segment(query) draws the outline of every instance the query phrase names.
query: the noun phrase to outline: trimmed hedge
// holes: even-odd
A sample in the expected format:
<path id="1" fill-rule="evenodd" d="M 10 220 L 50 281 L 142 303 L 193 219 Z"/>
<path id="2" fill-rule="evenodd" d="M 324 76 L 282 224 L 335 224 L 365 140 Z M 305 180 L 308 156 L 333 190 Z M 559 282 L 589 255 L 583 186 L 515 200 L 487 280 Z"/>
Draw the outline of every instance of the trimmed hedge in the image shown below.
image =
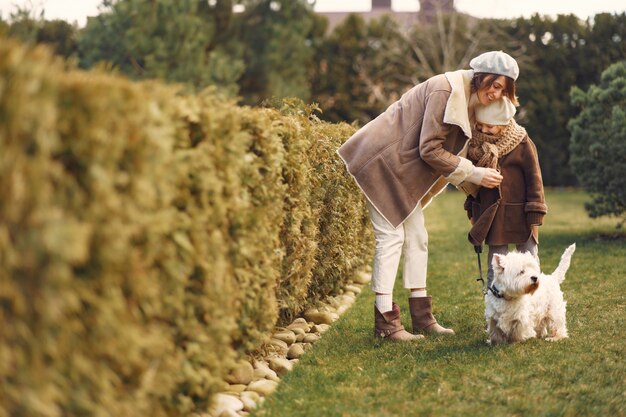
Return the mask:
<path id="1" fill-rule="evenodd" d="M 235 361 L 245 358 L 266 340 L 275 326 L 336 293 L 368 260 L 374 245 L 363 198 L 334 151 L 355 129 L 345 124 L 332 125 L 316 119 L 313 107 L 286 102 L 283 109 L 245 108 L 209 89 L 195 96 L 156 81 L 138 83 L 107 73 L 78 71 L 40 47 L 28 48 L 0 38 L 0 330 L 0 416 L 76 416 L 80 415 L 175 416 L 206 410 Z"/>

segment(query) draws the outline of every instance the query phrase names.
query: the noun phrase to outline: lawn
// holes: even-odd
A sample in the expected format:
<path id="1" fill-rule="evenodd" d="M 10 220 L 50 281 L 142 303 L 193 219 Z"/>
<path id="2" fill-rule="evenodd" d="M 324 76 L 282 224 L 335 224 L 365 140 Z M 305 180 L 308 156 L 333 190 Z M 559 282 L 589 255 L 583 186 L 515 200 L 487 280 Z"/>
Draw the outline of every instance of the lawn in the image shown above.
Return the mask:
<path id="1" fill-rule="evenodd" d="M 451 338 L 432 337 L 412 343 L 390 343 L 373 337 L 373 293 L 366 287 L 355 303 L 304 356 L 294 370 L 284 377 L 278 388 L 253 415 L 279 417 L 454 416 L 534 416 L 626 416 L 625 305 L 626 279 L 626 236 L 615 229 L 616 219 L 589 219 L 582 206 L 588 198 L 583 192 L 568 190 L 547 190 L 546 195 L 549 211 L 540 230 L 539 254 L 544 272 L 551 273 L 564 249 L 574 241 L 578 246 L 562 288 L 568 303 L 567 320 L 570 338 L 559 342 L 532 340 L 521 344 L 493 347 L 487 346 L 483 315 L 484 307 L 473 248 L 466 240 L 468 222 L 462 209 L 464 196 L 454 190 L 438 197 L 425 213 L 430 239 L 428 290 L 433 297 L 435 314 L 440 322 L 455 329 L 458 334 Z M 410 329 L 407 294 L 397 279 L 395 297 L 402 309 L 403 324 Z"/>

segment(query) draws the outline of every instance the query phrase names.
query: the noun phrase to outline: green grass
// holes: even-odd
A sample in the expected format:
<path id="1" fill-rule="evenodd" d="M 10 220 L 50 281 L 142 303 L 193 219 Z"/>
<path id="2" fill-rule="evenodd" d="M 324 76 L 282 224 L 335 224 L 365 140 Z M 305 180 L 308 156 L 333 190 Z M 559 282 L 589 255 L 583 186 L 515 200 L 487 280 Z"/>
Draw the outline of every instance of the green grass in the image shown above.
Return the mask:
<path id="1" fill-rule="evenodd" d="M 544 272 L 551 273 L 564 249 L 574 241 L 578 245 L 562 289 L 568 302 L 567 320 L 570 338 L 556 343 L 538 340 L 513 345 L 490 347 L 485 342 L 482 296 L 477 278 L 476 254 L 466 239 L 468 223 L 462 208 L 464 196 L 457 192 L 449 192 L 438 197 L 426 211 L 426 220 L 430 238 L 428 289 L 434 300 L 435 315 L 442 324 L 453 327 L 458 334 L 451 338 L 432 338 L 407 344 L 385 342 L 373 338 L 373 293 L 366 287 L 355 303 L 307 353 L 253 416 L 295 417 L 300 416 L 346 417 L 385 416 L 534 416 L 626 416 L 625 306 L 626 280 L 626 241 L 623 234 L 616 234 L 615 219 L 589 219 L 582 206 L 588 198 L 583 192 L 548 190 L 546 194 L 549 211 L 541 228 L 539 252 Z M 410 328 L 406 291 L 397 278 L 395 298 L 402 308 L 403 325 Z M 483 269 L 487 263 L 483 253 Z"/>

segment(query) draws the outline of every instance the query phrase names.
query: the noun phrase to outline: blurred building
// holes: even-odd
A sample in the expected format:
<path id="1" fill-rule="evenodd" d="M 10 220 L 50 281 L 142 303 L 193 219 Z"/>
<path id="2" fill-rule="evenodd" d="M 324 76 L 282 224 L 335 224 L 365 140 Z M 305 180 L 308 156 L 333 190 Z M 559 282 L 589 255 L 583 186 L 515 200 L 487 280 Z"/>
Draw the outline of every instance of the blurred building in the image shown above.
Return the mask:
<path id="1" fill-rule="evenodd" d="M 392 0 L 372 0 L 371 5 L 371 10 L 366 12 L 343 11 L 339 12 L 318 12 L 318 14 L 325 16 L 329 22 L 329 30 L 331 30 L 345 19 L 349 14 L 358 14 L 367 21 L 380 18 L 385 15 L 389 15 L 395 19 L 403 27 L 407 29 L 418 23 L 428 24 L 433 22 L 436 18 L 436 13 L 439 11 L 446 13 L 454 12 L 454 0 L 419 0 L 420 7 L 418 12 L 394 11 L 391 6 Z"/>

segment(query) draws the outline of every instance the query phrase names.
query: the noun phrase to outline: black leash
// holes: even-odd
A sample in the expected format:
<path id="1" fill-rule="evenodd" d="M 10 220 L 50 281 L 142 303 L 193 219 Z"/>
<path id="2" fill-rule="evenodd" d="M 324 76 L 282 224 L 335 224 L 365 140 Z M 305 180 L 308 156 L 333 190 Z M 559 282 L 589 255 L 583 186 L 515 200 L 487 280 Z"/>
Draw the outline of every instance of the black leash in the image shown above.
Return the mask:
<path id="1" fill-rule="evenodd" d="M 486 295 L 488 291 L 489 290 L 485 281 L 483 278 L 482 273 L 481 259 L 480 255 L 482 252 L 482 245 L 474 245 L 474 249 L 477 255 L 478 268 L 479 272 L 479 278 L 476 279 L 476 281 L 480 281 L 482 284 L 482 291 L 483 295 Z"/>
<path id="2" fill-rule="evenodd" d="M 474 249 L 477 255 L 478 268 L 479 272 L 479 278 L 476 279 L 476 281 L 480 281 L 482 284 L 482 294 L 486 296 L 489 291 L 491 291 L 493 295 L 497 298 L 504 298 L 503 294 L 501 294 L 499 290 L 494 285 L 488 286 L 488 285 L 483 278 L 482 274 L 482 270 L 480 254 L 482 253 L 482 245 L 474 245 Z"/>

